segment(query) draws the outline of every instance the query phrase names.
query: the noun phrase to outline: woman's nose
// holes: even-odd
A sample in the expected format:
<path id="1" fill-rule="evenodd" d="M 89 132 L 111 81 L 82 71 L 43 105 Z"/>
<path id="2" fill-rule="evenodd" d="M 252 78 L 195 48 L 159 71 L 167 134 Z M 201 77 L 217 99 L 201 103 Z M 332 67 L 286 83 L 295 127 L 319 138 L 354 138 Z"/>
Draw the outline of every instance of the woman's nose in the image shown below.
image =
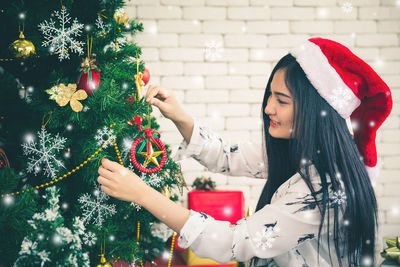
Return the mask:
<path id="1" fill-rule="evenodd" d="M 268 99 L 267 104 L 264 111 L 267 115 L 271 115 L 275 114 L 275 109 L 272 103 L 273 102 L 269 100 L 271 99 Z"/>

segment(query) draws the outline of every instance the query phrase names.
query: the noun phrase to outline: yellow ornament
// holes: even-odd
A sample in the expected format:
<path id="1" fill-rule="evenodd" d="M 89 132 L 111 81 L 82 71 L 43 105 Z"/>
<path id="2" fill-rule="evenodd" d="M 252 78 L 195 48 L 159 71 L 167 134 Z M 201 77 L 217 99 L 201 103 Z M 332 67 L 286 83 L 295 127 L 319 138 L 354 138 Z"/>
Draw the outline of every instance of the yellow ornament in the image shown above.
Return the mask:
<path id="1" fill-rule="evenodd" d="M 135 83 L 137 91 L 138 97 L 139 98 L 141 97 L 141 93 L 143 89 L 144 84 L 145 85 L 142 79 L 143 77 L 143 75 L 140 71 L 139 73 L 134 75 Z"/>
<path id="2" fill-rule="evenodd" d="M 25 38 L 22 31 L 21 30 L 19 37 L 19 39 L 10 44 L 9 48 L 13 55 L 17 58 L 21 59 L 25 59 L 35 54 L 35 48 L 32 42 L 28 40 L 25 40 Z"/>
<path id="3" fill-rule="evenodd" d="M 71 107 L 73 111 L 78 112 L 82 111 L 83 107 L 83 105 L 77 100 L 83 100 L 87 98 L 87 94 L 84 90 L 80 90 L 82 89 L 76 91 L 77 85 L 75 84 L 68 84 L 68 86 L 64 86 L 66 85 L 62 84 L 45 91 L 51 95 L 49 99 L 54 99 L 59 106 L 64 106 L 68 104 L 69 101 Z"/>
<path id="4" fill-rule="evenodd" d="M 146 159 L 145 164 L 144 162 L 144 167 L 145 167 L 151 162 L 152 162 L 157 166 L 159 166 L 159 164 L 157 160 L 157 157 L 162 154 L 163 154 L 163 151 L 158 151 L 154 152 L 153 147 L 151 143 L 148 144 L 150 144 L 149 149 L 149 151 L 145 152 L 141 152 L 137 153 L 145 157 Z"/>
<path id="5" fill-rule="evenodd" d="M 98 267 L 112 267 L 115 266 L 111 263 L 106 261 L 105 256 L 104 258 L 104 254 L 99 255 L 101 256 L 100 263 L 95 266 Z"/>
<path id="6" fill-rule="evenodd" d="M 128 22 L 129 18 L 125 12 L 124 9 L 121 8 L 116 10 L 113 16 L 115 21 L 119 24 L 124 24 L 126 28 L 129 24 Z"/>

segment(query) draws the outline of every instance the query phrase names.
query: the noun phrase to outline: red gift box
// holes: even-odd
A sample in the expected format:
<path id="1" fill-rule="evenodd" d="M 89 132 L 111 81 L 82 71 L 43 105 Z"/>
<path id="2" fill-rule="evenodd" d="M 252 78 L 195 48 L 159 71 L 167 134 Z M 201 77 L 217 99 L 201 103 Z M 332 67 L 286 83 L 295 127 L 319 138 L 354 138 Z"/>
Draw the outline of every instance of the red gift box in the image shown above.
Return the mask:
<path id="1" fill-rule="evenodd" d="M 203 212 L 211 216 L 217 220 L 228 221 L 232 224 L 234 224 L 239 220 L 245 216 L 245 203 L 244 196 L 242 191 L 192 191 L 188 193 L 188 201 L 189 209 L 200 212 Z"/>

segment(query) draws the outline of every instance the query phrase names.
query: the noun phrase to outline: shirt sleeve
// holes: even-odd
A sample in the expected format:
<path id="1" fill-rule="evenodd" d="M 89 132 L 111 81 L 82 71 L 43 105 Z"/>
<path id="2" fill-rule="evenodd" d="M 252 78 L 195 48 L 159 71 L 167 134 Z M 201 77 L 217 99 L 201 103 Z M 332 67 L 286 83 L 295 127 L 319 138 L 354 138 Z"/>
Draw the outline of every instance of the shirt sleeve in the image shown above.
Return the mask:
<path id="1" fill-rule="evenodd" d="M 226 141 L 206 127 L 200 125 L 198 121 L 194 119 L 194 128 L 189 145 L 184 139 L 181 143 L 175 156 L 175 160 L 180 160 L 186 157 L 192 157 L 212 172 L 225 173 L 234 176 L 245 176 L 259 178 L 265 178 L 266 168 L 265 162 L 268 162 L 263 156 L 261 145 L 256 145 L 249 141 L 231 145 L 230 143 Z"/>
<path id="2" fill-rule="evenodd" d="M 227 263 L 231 261 L 239 261 L 243 262 L 248 260 L 255 256 L 261 258 L 271 258 L 286 252 L 307 240 L 317 238 L 321 215 L 316 203 L 308 188 L 301 178 L 296 183 L 291 185 L 284 196 L 271 204 L 269 204 L 251 216 L 243 218 L 233 225 L 226 221 L 219 221 L 206 214 L 192 211 L 188 220 L 181 230 L 180 236 L 177 243 L 184 248 L 190 247 L 197 256 L 209 258 L 221 263 Z M 323 227 L 322 233 L 325 232 Z"/>

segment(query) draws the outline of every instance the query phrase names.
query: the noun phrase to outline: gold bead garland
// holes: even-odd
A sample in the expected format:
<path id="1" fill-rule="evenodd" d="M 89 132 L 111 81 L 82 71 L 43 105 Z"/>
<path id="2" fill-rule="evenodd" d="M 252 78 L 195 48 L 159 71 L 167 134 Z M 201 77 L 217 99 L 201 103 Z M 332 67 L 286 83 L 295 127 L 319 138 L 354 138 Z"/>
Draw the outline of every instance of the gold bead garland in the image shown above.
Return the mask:
<path id="1" fill-rule="evenodd" d="M 174 246 L 176 233 L 174 230 L 171 243 L 170 255 L 168 263 L 168 267 L 172 266 L 171 265 L 171 264 L 173 253 Z"/>
<path id="2" fill-rule="evenodd" d="M 136 243 L 139 248 L 139 244 L 140 230 L 140 221 L 137 221 L 137 238 Z M 140 260 L 140 266 L 143 267 L 143 262 L 144 261 Z M 134 254 L 133 257 L 134 259 Z"/>
<path id="3" fill-rule="evenodd" d="M 123 162 L 119 151 L 115 138 L 113 141 L 115 150 L 119 161 L 122 166 L 123 166 Z"/>

